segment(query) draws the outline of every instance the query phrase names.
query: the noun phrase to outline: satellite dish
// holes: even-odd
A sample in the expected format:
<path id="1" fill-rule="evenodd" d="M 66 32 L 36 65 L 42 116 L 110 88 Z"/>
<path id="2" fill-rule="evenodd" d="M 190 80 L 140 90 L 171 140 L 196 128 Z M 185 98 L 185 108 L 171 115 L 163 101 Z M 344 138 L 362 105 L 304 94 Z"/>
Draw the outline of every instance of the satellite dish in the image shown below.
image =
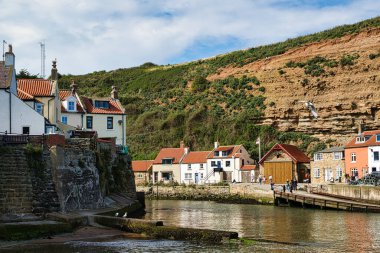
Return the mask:
<path id="1" fill-rule="evenodd" d="M 297 101 L 300 102 L 304 103 L 307 108 L 311 111 L 311 113 L 316 120 L 318 117 L 318 115 L 315 107 L 312 101 Z"/>

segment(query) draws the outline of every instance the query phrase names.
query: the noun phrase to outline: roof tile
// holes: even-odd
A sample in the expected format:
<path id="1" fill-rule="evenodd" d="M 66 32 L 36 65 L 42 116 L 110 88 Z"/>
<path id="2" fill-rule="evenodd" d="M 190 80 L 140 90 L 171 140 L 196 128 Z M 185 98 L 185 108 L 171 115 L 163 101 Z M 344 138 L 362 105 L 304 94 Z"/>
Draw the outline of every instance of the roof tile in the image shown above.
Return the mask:
<path id="1" fill-rule="evenodd" d="M 173 164 L 177 164 L 180 163 L 181 159 L 185 153 L 185 148 L 162 148 L 157 156 L 153 162 L 153 164 L 162 164 L 162 159 L 168 158 L 172 158 L 173 160 Z"/>
<path id="2" fill-rule="evenodd" d="M 211 151 L 192 151 L 187 155 L 186 155 L 182 162 L 184 164 L 205 163 L 207 162 L 207 158 Z"/>
<path id="3" fill-rule="evenodd" d="M 153 160 L 140 160 L 136 161 L 132 161 L 132 170 L 135 172 L 147 172 L 151 167 L 153 163 Z"/>

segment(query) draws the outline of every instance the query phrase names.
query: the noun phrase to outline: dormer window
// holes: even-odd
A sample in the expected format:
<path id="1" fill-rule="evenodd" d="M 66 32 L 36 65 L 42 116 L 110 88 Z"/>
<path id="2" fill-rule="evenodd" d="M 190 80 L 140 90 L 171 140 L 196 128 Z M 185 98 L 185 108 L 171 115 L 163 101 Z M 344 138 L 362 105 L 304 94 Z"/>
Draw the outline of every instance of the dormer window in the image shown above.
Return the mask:
<path id="1" fill-rule="evenodd" d="M 109 101 L 100 101 L 96 100 L 95 103 L 95 107 L 98 108 L 105 109 L 109 109 L 110 105 L 109 107 Z"/>
<path id="2" fill-rule="evenodd" d="M 376 142 L 380 142 L 380 134 L 376 134 Z"/>
<path id="3" fill-rule="evenodd" d="M 162 164 L 173 164 L 173 158 L 165 158 L 163 159 L 162 160 Z"/>
<path id="4" fill-rule="evenodd" d="M 356 143 L 364 143 L 365 141 L 365 137 L 363 136 L 359 136 L 357 137 L 356 138 Z"/>
<path id="5" fill-rule="evenodd" d="M 68 111 L 75 111 L 75 102 L 73 101 L 68 101 Z"/>
<path id="6" fill-rule="evenodd" d="M 219 151 L 215 151 L 214 154 L 214 156 L 218 157 L 219 155 Z"/>
<path id="7" fill-rule="evenodd" d="M 230 152 L 226 151 L 222 151 L 222 156 L 224 157 L 228 156 L 228 153 Z"/>

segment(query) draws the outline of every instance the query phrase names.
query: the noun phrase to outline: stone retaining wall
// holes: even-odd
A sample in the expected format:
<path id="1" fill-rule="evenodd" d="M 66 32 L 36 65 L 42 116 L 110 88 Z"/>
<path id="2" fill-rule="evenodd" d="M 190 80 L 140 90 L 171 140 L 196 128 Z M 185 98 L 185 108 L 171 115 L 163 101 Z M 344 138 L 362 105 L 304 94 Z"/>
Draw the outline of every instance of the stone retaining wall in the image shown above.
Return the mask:
<path id="1" fill-rule="evenodd" d="M 351 185 L 341 184 L 330 184 L 325 186 L 325 192 L 329 194 L 340 195 L 345 197 L 354 198 L 371 201 L 374 201 L 380 203 L 380 186 Z"/>

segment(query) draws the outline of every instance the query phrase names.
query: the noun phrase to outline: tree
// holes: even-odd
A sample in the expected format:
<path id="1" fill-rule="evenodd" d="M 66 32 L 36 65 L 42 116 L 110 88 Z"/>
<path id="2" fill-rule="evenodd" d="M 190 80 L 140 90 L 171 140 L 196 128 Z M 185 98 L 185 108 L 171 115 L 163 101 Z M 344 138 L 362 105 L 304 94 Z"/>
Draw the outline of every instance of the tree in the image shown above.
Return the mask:
<path id="1" fill-rule="evenodd" d="M 35 79 L 39 78 L 38 74 L 36 75 L 32 74 L 26 69 L 21 69 L 17 75 L 16 73 L 16 78 L 19 79 L 24 79 L 22 78 L 29 79 Z"/>

